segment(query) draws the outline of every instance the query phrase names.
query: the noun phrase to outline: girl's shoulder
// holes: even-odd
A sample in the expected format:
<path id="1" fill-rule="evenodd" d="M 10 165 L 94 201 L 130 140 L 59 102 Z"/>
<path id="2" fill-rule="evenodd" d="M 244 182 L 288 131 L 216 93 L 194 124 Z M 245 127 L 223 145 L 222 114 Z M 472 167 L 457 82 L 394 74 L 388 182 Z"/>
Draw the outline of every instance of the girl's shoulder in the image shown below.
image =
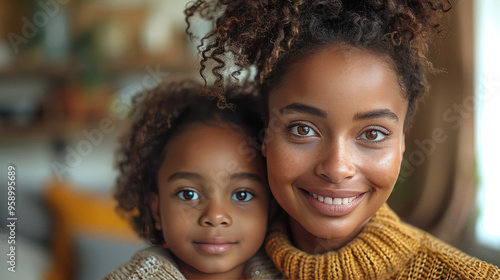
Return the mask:
<path id="1" fill-rule="evenodd" d="M 176 280 L 187 280 L 178 268 L 170 251 L 161 247 L 148 247 L 137 252 L 129 261 L 118 267 L 108 274 L 103 280 L 155 279 Z M 279 270 L 277 269 L 272 261 L 264 251 L 260 250 L 248 261 L 245 272 L 245 279 L 264 279 L 268 280 L 281 279 L 285 279 Z"/>
<path id="2" fill-rule="evenodd" d="M 244 274 L 245 279 L 264 279 L 268 280 L 281 279 L 286 279 L 280 271 L 276 267 L 271 259 L 262 248 L 254 256 L 248 260 L 246 264 L 246 268 Z"/>
<path id="3" fill-rule="evenodd" d="M 129 261 L 118 267 L 108 274 L 103 280 L 147 279 L 185 280 L 185 278 L 178 268 L 170 251 L 161 247 L 148 247 L 137 252 Z"/>

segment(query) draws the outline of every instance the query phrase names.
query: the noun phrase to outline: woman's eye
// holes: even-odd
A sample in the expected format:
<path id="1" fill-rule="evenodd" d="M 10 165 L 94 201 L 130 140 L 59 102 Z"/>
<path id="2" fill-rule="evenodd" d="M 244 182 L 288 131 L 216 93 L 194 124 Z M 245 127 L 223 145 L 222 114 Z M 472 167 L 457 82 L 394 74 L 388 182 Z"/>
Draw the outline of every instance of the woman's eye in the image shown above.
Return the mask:
<path id="1" fill-rule="evenodd" d="M 251 193 L 247 191 L 239 191 L 237 192 L 236 192 L 232 195 L 232 199 L 241 202 L 247 202 L 254 198 L 254 195 Z"/>
<path id="2" fill-rule="evenodd" d="M 361 136 L 361 138 L 370 141 L 374 141 L 374 142 L 383 140 L 386 136 L 383 132 L 376 130 L 367 130 L 369 131 L 365 131 Z"/>
<path id="3" fill-rule="evenodd" d="M 199 195 L 197 192 L 190 190 L 184 190 L 177 193 L 177 197 L 178 197 L 182 200 L 186 201 L 190 201 L 199 199 Z"/>
<path id="4" fill-rule="evenodd" d="M 312 136 L 316 135 L 316 133 L 312 127 L 305 125 L 301 124 L 299 125 L 294 125 L 290 127 L 290 131 L 295 135 L 300 136 Z"/>

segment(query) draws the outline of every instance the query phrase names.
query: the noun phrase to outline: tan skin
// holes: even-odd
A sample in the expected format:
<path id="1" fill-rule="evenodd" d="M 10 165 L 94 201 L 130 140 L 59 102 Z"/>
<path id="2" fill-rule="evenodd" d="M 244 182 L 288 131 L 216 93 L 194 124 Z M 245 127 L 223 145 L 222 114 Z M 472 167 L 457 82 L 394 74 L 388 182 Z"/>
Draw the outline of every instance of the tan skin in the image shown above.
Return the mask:
<path id="1" fill-rule="evenodd" d="M 393 68 L 383 57 L 364 50 L 345 47 L 333 46 L 304 59 L 289 70 L 281 86 L 272 92 L 269 98 L 270 123 L 263 148 L 263 153 L 267 161 L 270 188 L 277 201 L 288 214 L 293 242 L 300 249 L 309 253 L 322 253 L 339 249 L 355 238 L 366 224 L 386 201 L 392 191 L 398 176 L 405 147 L 404 124 L 408 103 L 404 98 Z"/>
<path id="2" fill-rule="evenodd" d="M 162 230 L 164 239 L 169 248 L 178 259 L 179 268 L 187 279 L 240 279 L 243 273 L 246 261 L 257 252 L 264 240 L 267 226 L 269 199 L 270 194 L 266 182 L 266 174 L 262 157 L 250 158 L 236 148 L 247 139 L 246 135 L 225 124 L 210 125 L 197 123 L 189 125 L 171 140 L 167 144 L 165 159 L 158 172 L 158 184 L 159 194 L 153 194 L 151 207 L 158 230 Z"/>

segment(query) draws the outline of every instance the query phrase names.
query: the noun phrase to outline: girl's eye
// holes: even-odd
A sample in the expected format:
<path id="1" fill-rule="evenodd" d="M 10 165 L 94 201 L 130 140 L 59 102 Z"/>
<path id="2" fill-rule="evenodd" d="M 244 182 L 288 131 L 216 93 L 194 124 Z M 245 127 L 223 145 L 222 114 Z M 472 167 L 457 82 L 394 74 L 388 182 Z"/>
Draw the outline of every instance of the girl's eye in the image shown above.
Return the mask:
<path id="1" fill-rule="evenodd" d="M 190 190 L 183 190 L 177 193 L 177 197 L 178 197 L 182 200 L 186 201 L 190 201 L 199 199 L 199 196 L 197 192 Z"/>
<path id="2" fill-rule="evenodd" d="M 317 135 L 313 128 L 310 127 L 310 126 L 302 124 L 298 124 L 300 125 L 294 125 L 290 127 L 290 131 L 295 135 L 298 136 L 313 136 Z"/>
<path id="3" fill-rule="evenodd" d="M 251 193 L 247 191 L 238 191 L 233 194 L 231 198 L 234 200 L 241 202 L 247 202 L 254 198 L 254 195 Z"/>
<path id="4" fill-rule="evenodd" d="M 384 140 L 386 136 L 387 135 L 378 130 L 372 130 L 374 129 L 366 131 L 361 135 L 361 137 L 359 138 L 366 140 L 374 142 Z"/>

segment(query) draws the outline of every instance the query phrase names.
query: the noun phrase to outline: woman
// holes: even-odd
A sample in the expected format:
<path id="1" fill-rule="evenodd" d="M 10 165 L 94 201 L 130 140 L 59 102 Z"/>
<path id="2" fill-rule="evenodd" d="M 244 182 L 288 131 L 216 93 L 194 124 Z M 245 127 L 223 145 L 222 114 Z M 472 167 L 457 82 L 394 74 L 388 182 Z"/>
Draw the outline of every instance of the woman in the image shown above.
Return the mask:
<path id="1" fill-rule="evenodd" d="M 204 48 L 201 73 L 210 59 L 219 64 L 213 70 L 219 90 L 213 93 L 220 97 L 227 57 L 232 57 L 239 70 L 257 68 L 256 79 L 244 81 L 258 86 L 268 110 L 266 135 L 262 150 L 267 162 L 269 184 L 276 200 L 286 212 L 287 218 L 276 222 L 266 240 L 266 250 L 282 273 L 293 279 L 500 279 L 500 269 L 471 257 L 418 229 L 402 222 L 385 204 L 397 180 L 405 148 L 405 133 L 409 127 L 418 102 L 427 89 L 426 70 L 435 70 L 426 57 L 428 46 L 434 34 L 442 32 L 442 15 L 451 8 L 437 1 L 287 1 L 198 1 L 186 9 L 187 19 L 196 14 L 216 19 L 216 29 L 205 37 L 210 43 Z"/>

